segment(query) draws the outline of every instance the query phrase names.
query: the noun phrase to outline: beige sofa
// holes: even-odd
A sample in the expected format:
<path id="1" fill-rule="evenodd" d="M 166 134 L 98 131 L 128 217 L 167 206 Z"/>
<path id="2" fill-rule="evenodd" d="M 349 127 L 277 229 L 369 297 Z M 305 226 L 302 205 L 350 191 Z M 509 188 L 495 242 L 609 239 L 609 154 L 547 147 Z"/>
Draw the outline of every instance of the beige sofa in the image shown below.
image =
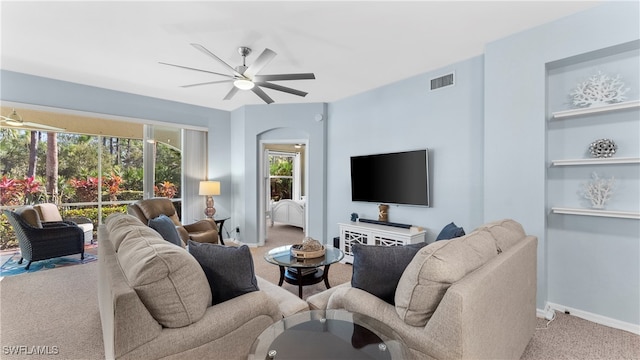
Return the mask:
<path id="1" fill-rule="evenodd" d="M 98 230 L 99 249 L 98 264 L 98 296 L 106 359 L 195 359 L 199 358 L 246 359 L 253 342 L 264 329 L 285 316 L 309 309 L 307 303 L 285 290 L 258 277 L 259 291 L 251 292 L 213 306 L 210 287 L 204 272 L 196 260 L 185 249 L 167 242 L 156 232 L 131 215 L 112 214 Z"/>
<path id="2" fill-rule="evenodd" d="M 365 291 L 351 287 L 349 283 L 342 284 L 306 299 L 312 309 L 343 309 L 371 316 L 389 325 L 403 340 L 410 350 L 412 357 L 418 359 L 519 359 L 533 335 L 536 324 L 536 289 L 537 237 L 527 236 L 519 223 L 508 219 L 487 224 L 460 238 L 435 242 L 421 249 L 403 272 L 395 294 L 395 306 L 385 302 Z"/>

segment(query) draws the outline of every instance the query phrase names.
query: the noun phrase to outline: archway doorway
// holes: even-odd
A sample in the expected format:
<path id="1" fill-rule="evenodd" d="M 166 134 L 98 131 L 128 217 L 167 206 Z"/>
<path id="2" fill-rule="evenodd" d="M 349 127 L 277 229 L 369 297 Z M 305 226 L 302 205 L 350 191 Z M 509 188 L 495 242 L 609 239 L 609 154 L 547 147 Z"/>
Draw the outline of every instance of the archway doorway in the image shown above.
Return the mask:
<path id="1" fill-rule="evenodd" d="M 307 223 L 307 204 L 309 200 L 306 195 L 308 182 L 307 175 L 306 146 L 308 142 L 304 139 L 294 139 L 290 140 L 272 140 L 261 142 L 261 150 L 260 173 L 258 182 L 259 194 L 259 233 L 258 244 L 262 247 L 268 239 L 268 229 L 275 223 L 298 227 L 306 235 Z"/>

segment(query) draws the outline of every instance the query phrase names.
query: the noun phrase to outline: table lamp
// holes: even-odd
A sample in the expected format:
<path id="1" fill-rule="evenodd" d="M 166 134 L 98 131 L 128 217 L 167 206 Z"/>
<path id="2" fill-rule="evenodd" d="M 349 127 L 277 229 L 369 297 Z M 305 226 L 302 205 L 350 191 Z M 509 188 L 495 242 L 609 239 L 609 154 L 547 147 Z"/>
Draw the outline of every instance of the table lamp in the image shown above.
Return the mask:
<path id="1" fill-rule="evenodd" d="M 220 195 L 220 181 L 200 181 L 199 186 L 199 195 L 202 195 L 206 196 L 206 207 L 204 213 L 208 218 L 212 218 L 216 211 L 214 204 L 213 195 Z"/>

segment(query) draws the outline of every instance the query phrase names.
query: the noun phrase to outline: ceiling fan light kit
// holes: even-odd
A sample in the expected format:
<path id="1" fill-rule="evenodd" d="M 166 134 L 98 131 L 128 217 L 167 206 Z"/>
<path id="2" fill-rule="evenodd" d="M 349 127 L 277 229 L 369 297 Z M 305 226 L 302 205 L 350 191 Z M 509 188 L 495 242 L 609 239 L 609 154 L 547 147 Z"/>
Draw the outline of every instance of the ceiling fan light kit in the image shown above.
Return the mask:
<path id="1" fill-rule="evenodd" d="M 5 122 L 7 125 L 14 126 L 21 126 L 23 125 L 23 121 L 20 115 L 19 116 L 14 108 L 12 112 L 8 117 L 5 117 Z"/>
<path id="2" fill-rule="evenodd" d="M 234 81 L 234 86 L 242 90 L 248 90 L 252 89 L 255 85 L 252 81 L 244 79 L 239 79 Z"/>
<path id="3" fill-rule="evenodd" d="M 24 121 L 21 115 L 20 116 L 14 108 L 8 116 L 0 115 L 0 125 L 6 125 L 14 127 L 19 127 L 24 130 L 46 131 L 49 132 L 60 132 L 65 130 L 65 129 L 53 126 L 51 126 L 39 123 L 31 122 Z"/>
<path id="4" fill-rule="evenodd" d="M 224 98 L 224 100 L 231 100 L 238 90 L 251 90 L 266 103 L 269 104 L 274 102 L 262 89 L 262 87 L 303 97 L 308 94 L 302 91 L 290 88 L 269 82 L 270 81 L 297 80 L 308 80 L 315 79 L 315 75 L 311 73 L 285 74 L 257 75 L 277 54 L 273 51 L 267 48 L 260 54 L 253 64 L 247 67 L 245 62 L 246 58 L 253 50 L 248 47 L 239 47 L 238 52 L 243 58 L 242 64 L 234 68 L 225 62 L 200 44 L 190 44 L 198 50 L 211 57 L 224 66 L 232 75 L 223 74 L 206 70 L 193 68 L 185 66 L 161 62 L 160 64 L 172 66 L 184 69 L 191 70 L 213 74 L 229 78 L 226 80 L 205 82 L 196 84 L 184 85 L 181 87 L 192 87 L 197 86 L 232 82 L 233 86 Z"/>

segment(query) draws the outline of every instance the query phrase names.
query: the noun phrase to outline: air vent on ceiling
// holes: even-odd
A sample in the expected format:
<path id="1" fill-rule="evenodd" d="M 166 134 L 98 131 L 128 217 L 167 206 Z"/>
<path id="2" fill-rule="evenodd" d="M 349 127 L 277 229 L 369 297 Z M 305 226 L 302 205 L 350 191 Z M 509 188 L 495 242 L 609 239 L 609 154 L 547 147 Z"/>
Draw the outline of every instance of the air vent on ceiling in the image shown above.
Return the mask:
<path id="1" fill-rule="evenodd" d="M 445 87 L 454 85 L 454 73 L 451 73 L 446 75 L 431 79 L 430 82 L 430 90 L 434 90 L 439 89 Z"/>

